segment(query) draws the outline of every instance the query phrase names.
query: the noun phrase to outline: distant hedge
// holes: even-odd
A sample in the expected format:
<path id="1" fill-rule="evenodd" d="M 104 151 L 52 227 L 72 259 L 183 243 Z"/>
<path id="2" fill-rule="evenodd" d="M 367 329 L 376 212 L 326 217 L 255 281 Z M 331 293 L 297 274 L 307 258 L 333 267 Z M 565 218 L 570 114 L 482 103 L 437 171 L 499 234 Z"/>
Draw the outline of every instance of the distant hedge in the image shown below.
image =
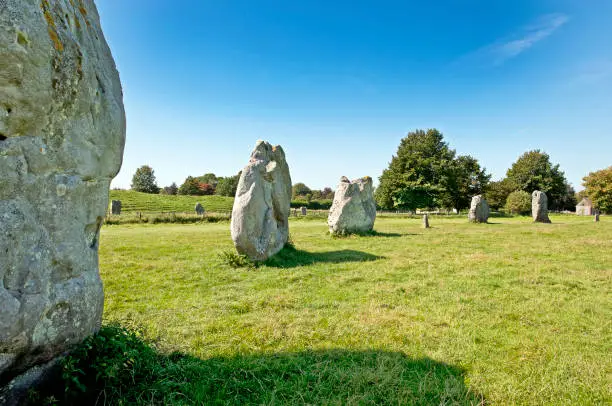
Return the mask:
<path id="1" fill-rule="evenodd" d="M 312 210 L 326 210 L 330 209 L 333 202 L 332 200 L 311 200 L 310 202 L 306 201 L 299 200 L 291 201 L 291 208 L 296 208 L 305 207 Z"/>

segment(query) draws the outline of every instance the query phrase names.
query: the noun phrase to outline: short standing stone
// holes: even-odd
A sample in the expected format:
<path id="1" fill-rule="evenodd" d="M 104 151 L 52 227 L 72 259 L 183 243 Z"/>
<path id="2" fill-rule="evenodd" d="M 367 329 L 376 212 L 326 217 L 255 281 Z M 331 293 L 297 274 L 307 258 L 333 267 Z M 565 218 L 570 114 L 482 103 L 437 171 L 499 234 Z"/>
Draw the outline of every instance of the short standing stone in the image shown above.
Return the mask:
<path id="1" fill-rule="evenodd" d="M 109 184 L 121 167 L 125 138 L 125 119 L 119 75 L 102 31 L 94 0 L 66 1 L 0 0 L 0 282 L 0 385 L 48 363 L 100 328 L 103 308 L 103 290 L 98 268 L 99 231 L 109 207 Z M 0 394 L 0 404 L 19 403 L 5 392 Z"/>
<path id="2" fill-rule="evenodd" d="M 477 223 L 487 223 L 490 212 L 489 206 L 486 200 L 480 195 L 477 195 L 472 197 L 470 209 L 468 214 L 468 218 L 470 222 Z"/>
<path id="3" fill-rule="evenodd" d="M 594 218 L 594 222 L 598 222 L 600 221 L 600 217 L 599 213 L 595 213 Z"/>
<path id="4" fill-rule="evenodd" d="M 551 223 L 551 222 L 548 216 L 548 212 L 547 197 L 545 193 L 537 190 L 532 193 L 532 215 L 534 222 L 547 223 Z"/>
<path id="5" fill-rule="evenodd" d="M 263 261 L 280 251 L 288 241 L 289 233 L 288 221 L 292 191 L 292 186 L 289 169 L 283 149 L 279 146 L 274 147 L 265 141 L 258 141 L 252 153 L 248 164 L 243 170 L 238 185 L 232 213 L 231 230 L 232 239 L 238 252 L 256 261 Z"/>
<path id="6" fill-rule="evenodd" d="M 307 207 L 304 207 L 304 206 L 300 208 L 301 212 L 302 217 L 303 216 L 306 216 L 307 214 Z"/>
<path id="7" fill-rule="evenodd" d="M 196 214 L 201 216 L 205 214 L 205 210 L 201 203 L 198 202 L 195 206 L 195 210 Z"/>
<path id="8" fill-rule="evenodd" d="M 372 231 L 376 216 L 376 204 L 374 200 L 372 188 L 372 180 L 369 176 L 352 181 L 345 177 L 342 177 L 334 195 L 334 200 L 328 216 L 328 224 L 331 234 L 338 235 L 356 233 L 364 233 Z"/>
<path id="9" fill-rule="evenodd" d="M 112 200 L 111 203 L 111 214 L 114 215 L 120 215 L 121 213 L 122 208 L 122 204 L 120 200 Z"/>
<path id="10" fill-rule="evenodd" d="M 429 222 L 428 219 L 428 214 L 424 214 L 422 220 L 422 227 L 425 228 L 430 228 Z"/>

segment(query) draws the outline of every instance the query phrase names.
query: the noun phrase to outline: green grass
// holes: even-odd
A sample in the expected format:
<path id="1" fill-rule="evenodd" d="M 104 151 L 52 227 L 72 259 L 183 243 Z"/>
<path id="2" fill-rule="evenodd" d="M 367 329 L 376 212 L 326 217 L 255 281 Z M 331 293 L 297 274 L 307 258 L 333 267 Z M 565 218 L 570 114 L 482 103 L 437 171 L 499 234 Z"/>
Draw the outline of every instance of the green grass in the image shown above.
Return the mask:
<path id="1" fill-rule="evenodd" d="M 528 218 L 493 218 L 491 224 L 468 224 L 466 219 L 430 218 L 431 230 L 420 229 L 420 219 L 378 219 L 374 236 L 330 238 L 324 221 L 291 221 L 291 234 L 295 247 L 257 267 L 233 268 L 218 257 L 232 247 L 227 223 L 182 225 L 135 225 L 105 226 L 102 230 L 100 253 L 101 275 L 105 285 L 105 322 L 141 329 L 157 353 L 159 372 L 143 385 L 128 386 L 123 398 L 139 403 L 230 404 L 472 404 L 483 401 L 489 404 L 604 404 L 612 402 L 612 335 L 610 330 L 612 258 L 612 217 L 593 224 L 591 217 L 551 216 L 553 224 L 532 224 Z"/>
<path id="2" fill-rule="evenodd" d="M 200 202 L 208 212 L 218 212 L 220 213 L 231 212 L 234 199 L 230 197 L 211 195 L 213 196 L 194 196 L 172 195 L 150 194 L 132 191 L 120 190 L 110 190 L 110 199 L 115 200 L 120 200 L 122 203 L 122 213 L 141 212 L 148 212 L 152 213 L 163 212 L 182 212 L 189 213 L 194 212 L 196 203 Z"/>

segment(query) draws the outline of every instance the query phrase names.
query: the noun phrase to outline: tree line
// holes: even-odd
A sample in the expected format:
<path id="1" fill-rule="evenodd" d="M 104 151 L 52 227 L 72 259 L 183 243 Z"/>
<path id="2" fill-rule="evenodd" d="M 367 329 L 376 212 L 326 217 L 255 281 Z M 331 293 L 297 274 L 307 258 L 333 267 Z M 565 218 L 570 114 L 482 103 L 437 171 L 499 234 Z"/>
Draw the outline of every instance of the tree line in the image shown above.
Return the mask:
<path id="1" fill-rule="evenodd" d="M 518 158 L 506 172 L 506 176 L 498 181 L 491 181 L 491 176 L 479 163 L 477 159 L 469 155 L 458 155 L 444 140 L 443 134 L 436 129 L 410 131 L 401 141 L 396 153 L 379 178 L 379 184 L 374 193 L 378 208 L 390 210 L 397 209 L 410 210 L 436 208 L 463 210 L 469 207 L 472 196 L 483 194 L 493 209 L 504 209 L 509 212 L 523 214 L 531 211 L 531 193 L 535 190 L 546 192 L 550 210 L 574 210 L 578 201 L 584 197 L 590 198 L 594 206 L 602 212 L 612 212 L 612 166 L 589 174 L 582 179 L 585 190 L 577 194 L 558 164 L 553 164 L 548 154 L 540 150 L 527 151 Z M 240 174 L 224 177 L 209 173 L 196 177 L 188 176 L 180 187 L 174 183 L 162 188 L 158 187 L 153 169 L 147 165 L 142 165 L 134 174 L 131 187 L 134 191 L 175 195 L 210 195 L 235 196 Z M 298 206 L 319 202 L 321 207 L 330 206 L 335 192 L 329 187 L 315 191 L 299 181 L 292 186 L 292 198 Z"/>

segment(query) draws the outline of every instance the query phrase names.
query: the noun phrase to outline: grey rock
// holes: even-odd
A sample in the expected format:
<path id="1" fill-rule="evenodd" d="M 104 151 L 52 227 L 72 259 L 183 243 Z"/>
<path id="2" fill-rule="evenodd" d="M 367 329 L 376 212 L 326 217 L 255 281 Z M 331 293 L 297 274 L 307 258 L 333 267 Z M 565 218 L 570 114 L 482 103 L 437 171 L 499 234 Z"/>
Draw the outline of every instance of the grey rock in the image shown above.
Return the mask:
<path id="1" fill-rule="evenodd" d="M 430 228 L 429 222 L 428 219 L 428 215 L 426 214 L 424 214 L 422 220 L 422 227 L 428 229 L 426 228 Z"/>
<path id="2" fill-rule="evenodd" d="M 472 197 L 470 209 L 468 213 L 468 221 L 475 223 L 487 223 L 490 212 L 489 206 L 486 200 L 480 195 L 477 195 Z"/>
<path id="3" fill-rule="evenodd" d="M 195 206 L 195 210 L 196 214 L 201 216 L 205 214 L 205 210 L 203 206 L 198 202 Z"/>
<path id="4" fill-rule="evenodd" d="M 307 207 L 301 207 L 300 210 L 301 210 L 301 214 L 302 216 L 306 216 L 307 214 Z"/>
<path id="5" fill-rule="evenodd" d="M 49 362 L 98 329 L 102 320 L 103 292 L 98 270 L 98 250 L 99 230 L 108 209 L 109 184 L 121 167 L 125 136 L 125 119 L 119 75 L 101 29 L 97 9 L 92 0 L 80 0 L 77 8 L 67 1 L 0 0 L 0 282 L 0 381 L 7 382 L 35 366 Z"/>
<path id="6" fill-rule="evenodd" d="M 532 217 L 534 222 L 547 223 L 551 223 L 551 222 L 548 216 L 548 212 L 547 197 L 545 193 L 537 190 L 532 193 Z"/>
<path id="7" fill-rule="evenodd" d="M 283 149 L 279 146 L 275 146 L 263 141 L 258 141 L 251 155 L 249 163 L 243 170 L 238 185 L 232 212 L 231 229 L 231 236 L 237 251 L 255 261 L 263 261 L 280 251 L 288 241 L 289 233 L 289 226 L 288 221 L 292 191 L 292 186 L 289 169 Z"/>
<path id="8" fill-rule="evenodd" d="M 113 215 L 120 215 L 121 213 L 122 208 L 122 204 L 120 200 L 112 200 L 110 206 L 112 216 Z"/>
<path id="9" fill-rule="evenodd" d="M 331 234 L 338 235 L 357 233 L 364 233 L 372 231 L 376 216 L 376 205 L 373 195 L 372 178 L 366 177 L 351 181 L 347 177 L 342 177 L 335 193 L 333 203 L 328 216 L 328 224 Z"/>
<path id="10" fill-rule="evenodd" d="M 600 217 L 599 213 L 595 213 L 594 218 L 594 222 L 598 222 L 600 221 Z"/>

